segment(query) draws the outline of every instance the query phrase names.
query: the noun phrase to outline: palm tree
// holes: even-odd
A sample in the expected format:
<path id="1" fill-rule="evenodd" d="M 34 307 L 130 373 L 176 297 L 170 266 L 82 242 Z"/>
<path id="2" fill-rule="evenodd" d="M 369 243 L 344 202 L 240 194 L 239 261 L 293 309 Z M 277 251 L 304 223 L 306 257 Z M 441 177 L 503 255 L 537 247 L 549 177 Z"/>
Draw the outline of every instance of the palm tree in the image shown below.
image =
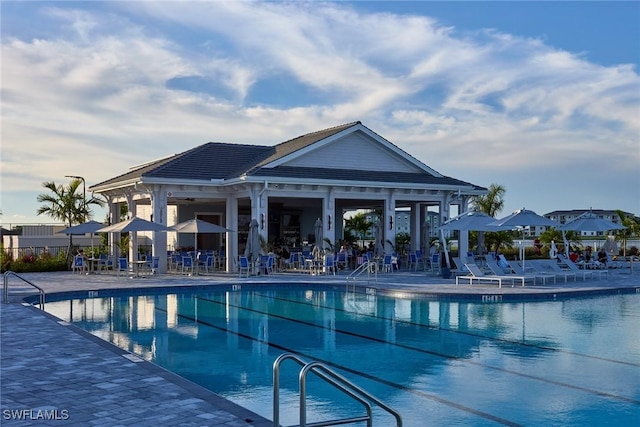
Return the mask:
<path id="1" fill-rule="evenodd" d="M 361 212 L 357 212 L 354 216 L 350 218 L 345 220 L 345 231 L 352 231 L 359 237 L 363 240 L 367 232 L 372 228 L 373 224 L 366 219 L 366 214 Z"/>
<path id="2" fill-rule="evenodd" d="M 37 215 L 45 215 L 49 216 L 55 220 L 63 222 L 68 227 L 85 222 L 91 218 L 91 212 L 88 205 L 94 205 L 103 206 L 105 202 L 92 196 L 89 200 L 85 199 L 84 194 L 78 191 L 79 186 L 83 182 L 79 179 L 73 179 L 67 186 L 59 185 L 53 181 L 45 182 L 42 185 L 52 193 L 42 193 L 37 196 L 37 201 L 45 204 L 37 209 Z M 69 238 L 69 245 L 67 253 L 67 261 L 69 262 L 71 258 L 71 249 L 73 245 L 72 236 L 70 233 Z"/>
<path id="3" fill-rule="evenodd" d="M 632 216 L 627 216 L 624 211 L 620 210 L 615 211 L 619 216 L 621 220 L 621 224 L 627 228 L 620 230 L 616 231 L 616 239 L 618 239 L 622 242 L 623 252 L 623 256 L 627 257 L 626 256 L 626 249 L 627 241 L 631 238 L 635 236 L 640 236 L 640 217 Z"/>
<path id="4" fill-rule="evenodd" d="M 486 214 L 494 218 L 504 207 L 504 196 L 507 190 L 503 186 L 496 184 L 491 184 L 486 195 L 473 197 L 471 201 L 472 207 L 478 211 Z M 488 250 L 491 250 L 492 246 L 495 246 L 496 252 L 503 245 L 509 247 L 513 245 L 513 236 L 511 231 L 501 231 L 499 232 L 490 232 L 485 234 L 485 239 Z"/>
<path id="5" fill-rule="evenodd" d="M 488 193 L 483 196 L 474 196 L 471 201 L 473 207 L 479 211 L 493 217 L 504 208 L 504 197 L 506 190 L 503 186 L 496 184 L 491 184 L 488 189 Z"/>

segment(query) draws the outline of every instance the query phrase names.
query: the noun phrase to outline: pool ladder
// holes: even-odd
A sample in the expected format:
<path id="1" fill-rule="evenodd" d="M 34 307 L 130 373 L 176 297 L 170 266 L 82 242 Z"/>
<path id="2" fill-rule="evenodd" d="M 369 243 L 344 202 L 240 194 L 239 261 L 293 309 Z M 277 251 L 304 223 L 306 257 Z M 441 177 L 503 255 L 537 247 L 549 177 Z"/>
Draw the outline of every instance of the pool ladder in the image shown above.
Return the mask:
<path id="1" fill-rule="evenodd" d="M 376 262 L 371 261 L 367 261 L 360 265 L 357 269 L 352 272 L 346 277 L 346 281 L 352 280 L 355 282 L 356 278 L 367 272 L 367 280 L 370 281 L 371 279 L 371 275 L 373 275 L 377 282 L 377 276 L 378 266 Z"/>
<path id="2" fill-rule="evenodd" d="M 29 281 L 12 271 L 6 271 L 3 276 L 3 303 L 9 303 L 9 277 L 13 276 L 21 280 L 32 287 L 38 290 L 39 294 L 39 301 L 40 309 L 44 310 L 45 298 L 45 293 L 43 289 Z"/>
<path id="3" fill-rule="evenodd" d="M 366 421 L 368 427 L 373 427 L 372 407 L 374 403 L 395 418 L 397 427 L 402 427 L 402 419 L 400 414 L 395 410 L 377 398 L 330 369 L 325 365 L 317 361 L 307 362 L 294 354 L 286 353 L 281 355 L 273 363 L 273 374 L 274 393 L 273 402 L 273 427 L 280 427 L 280 408 L 279 395 L 280 387 L 279 383 L 280 367 L 283 361 L 290 359 L 302 366 L 299 375 L 299 390 L 300 394 L 299 423 L 295 426 L 304 427 L 318 427 L 351 424 Z M 309 423 L 307 422 L 306 405 L 306 385 L 308 373 L 313 373 L 363 405 L 366 415 Z"/>

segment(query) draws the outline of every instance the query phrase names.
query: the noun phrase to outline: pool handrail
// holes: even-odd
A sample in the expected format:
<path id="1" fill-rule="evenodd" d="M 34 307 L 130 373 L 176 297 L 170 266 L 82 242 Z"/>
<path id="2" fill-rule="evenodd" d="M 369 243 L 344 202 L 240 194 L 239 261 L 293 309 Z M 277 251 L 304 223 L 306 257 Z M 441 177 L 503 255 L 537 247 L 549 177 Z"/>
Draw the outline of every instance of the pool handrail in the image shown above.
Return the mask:
<path id="1" fill-rule="evenodd" d="M 362 274 L 366 272 L 368 273 L 368 277 L 369 279 L 372 271 L 373 271 L 377 282 L 377 274 L 378 266 L 375 261 L 365 261 L 356 269 L 349 274 L 346 278 L 347 282 L 350 279 L 354 280 Z"/>
<path id="2" fill-rule="evenodd" d="M 400 413 L 395 410 L 374 396 L 318 361 L 307 362 L 292 353 L 284 353 L 275 360 L 273 366 L 273 382 L 274 386 L 273 409 L 273 427 L 280 427 L 279 412 L 280 405 L 279 398 L 280 383 L 279 385 L 280 366 L 284 360 L 290 359 L 302 366 L 299 373 L 300 411 L 298 427 L 316 427 L 331 426 L 341 424 L 349 424 L 357 422 L 366 421 L 368 427 L 373 427 L 372 402 L 394 417 L 396 421 L 396 427 L 402 427 L 402 419 Z M 306 416 L 306 380 L 310 371 L 363 405 L 366 410 L 367 415 L 311 423 L 307 423 Z"/>
<path id="3" fill-rule="evenodd" d="M 16 273 L 12 271 L 6 271 L 3 276 L 3 302 L 8 304 L 9 300 L 9 293 L 8 288 L 9 280 L 9 276 L 13 276 L 21 280 L 31 286 L 35 288 L 39 291 L 40 297 L 39 301 L 40 309 L 43 310 L 45 302 L 45 291 L 41 288 Z"/>

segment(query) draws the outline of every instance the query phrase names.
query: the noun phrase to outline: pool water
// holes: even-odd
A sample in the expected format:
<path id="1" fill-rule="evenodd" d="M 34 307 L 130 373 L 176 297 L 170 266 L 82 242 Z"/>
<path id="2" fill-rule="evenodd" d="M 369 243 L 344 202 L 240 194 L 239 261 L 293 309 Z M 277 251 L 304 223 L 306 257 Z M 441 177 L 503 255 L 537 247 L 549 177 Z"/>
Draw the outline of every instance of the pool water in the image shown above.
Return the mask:
<path id="1" fill-rule="evenodd" d="M 640 425 L 640 295 L 632 294 L 542 302 L 496 303 L 455 302 L 346 292 L 342 288 L 247 287 L 243 285 L 218 291 L 104 297 L 48 302 L 45 310 L 127 350 L 203 386 L 271 420 L 273 416 L 272 362 L 282 353 L 292 352 L 308 360 L 319 360 L 401 412 L 405 426 L 444 425 L 556 425 L 569 426 Z M 310 378 L 308 422 L 362 414 L 360 407 L 321 381 Z M 290 425 L 298 423 L 297 365 L 282 364 L 281 424 Z M 390 416 L 376 409 L 376 425 L 393 425 Z"/>

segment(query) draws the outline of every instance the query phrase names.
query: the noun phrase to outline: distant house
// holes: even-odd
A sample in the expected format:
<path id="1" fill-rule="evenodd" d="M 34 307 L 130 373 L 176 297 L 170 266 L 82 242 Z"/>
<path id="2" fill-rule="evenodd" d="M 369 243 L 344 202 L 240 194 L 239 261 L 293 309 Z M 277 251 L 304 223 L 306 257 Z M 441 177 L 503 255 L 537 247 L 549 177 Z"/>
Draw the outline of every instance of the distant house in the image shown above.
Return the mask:
<path id="1" fill-rule="evenodd" d="M 126 204 L 133 215 L 142 215 L 145 211 L 152 220 L 169 226 L 196 217 L 238 231 L 224 235 L 198 235 L 198 248 L 227 251 L 227 269 L 231 271 L 235 257 L 243 252 L 247 239 L 250 220 L 257 219 L 259 232 L 266 242 L 276 242 L 292 247 L 315 241 L 314 224 L 321 219 L 323 237 L 335 242 L 343 236 L 343 212 L 361 209 L 374 209 L 382 213 L 384 241 L 395 241 L 396 227 L 396 209 L 403 208 L 409 211 L 411 242 L 415 249 L 420 247 L 421 228 L 425 222 L 427 207 L 436 206 L 441 218 L 449 218 L 450 206 L 466 207 L 471 197 L 486 194 L 486 188 L 440 174 L 359 122 L 353 122 L 300 136 L 273 146 L 220 143 L 210 142 L 181 153 L 153 161 L 92 186 L 88 190 L 108 198 L 111 222 L 117 222 L 120 204 Z M 156 233 L 153 239 L 153 252 L 165 260 L 169 246 L 166 233 Z M 175 237 L 178 246 L 195 246 L 194 235 L 181 234 Z"/>

